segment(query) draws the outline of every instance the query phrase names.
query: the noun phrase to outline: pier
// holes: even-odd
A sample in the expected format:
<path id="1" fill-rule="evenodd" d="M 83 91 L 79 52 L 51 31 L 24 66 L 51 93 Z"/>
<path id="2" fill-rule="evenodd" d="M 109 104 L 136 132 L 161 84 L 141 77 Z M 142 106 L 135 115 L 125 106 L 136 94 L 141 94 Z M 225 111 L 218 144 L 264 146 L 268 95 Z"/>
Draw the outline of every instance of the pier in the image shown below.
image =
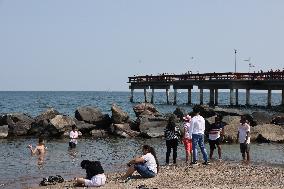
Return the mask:
<path id="1" fill-rule="evenodd" d="M 209 96 L 209 105 L 214 106 L 218 105 L 218 89 L 227 89 L 231 92 L 229 92 L 230 105 L 239 105 L 239 99 L 238 94 L 240 89 L 244 89 L 246 92 L 246 105 L 249 106 L 250 104 L 250 94 L 251 90 L 267 90 L 267 106 L 270 107 L 272 98 L 271 99 L 272 90 L 279 90 L 282 92 L 282 96 L 281 105 L 284 106 L 284 70 L 282 71 L 272 72 L 250 73 L 236 73 L 232 72 L 220 73 L 186 74 L 176 75 L 163 74 L 154 76 L 153 75 L 137 76 L 129 77 L 129 89 L 131 90 L 131 94 L 130 101 L 133 102 L 134 89 L 140 89 L 144 90 L 144 94 L 145 102 L 147 102 L 147 90 L 151 89 L 151 103 L 154 103 L 154 99 L 155 89 L 164 89 L 166 93 L 166 100 L 167 104 L 170 104 L 169 99 L 169 91 L 172 86 L 174 93 L 174 99 L 173 104 L 177 104 L 177 93 L 179 89 L 186 89 L 188 93 L 188 98 L 187 103 L 189 104 L 193 103 L 191 99 L 193 86 L 197 86 L 199 90 L 200 98 L 200 104 L 202 105 L 204 102 L 203 90 L 208 89 L 210 93 Z"/>

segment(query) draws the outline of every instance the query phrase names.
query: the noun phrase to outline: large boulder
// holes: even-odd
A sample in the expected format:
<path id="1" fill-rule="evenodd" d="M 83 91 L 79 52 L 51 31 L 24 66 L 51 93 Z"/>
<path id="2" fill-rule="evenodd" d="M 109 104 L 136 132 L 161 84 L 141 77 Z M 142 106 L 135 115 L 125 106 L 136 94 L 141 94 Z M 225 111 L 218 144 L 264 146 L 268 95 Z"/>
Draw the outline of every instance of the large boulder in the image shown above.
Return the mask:
<path id="1" fill-rule="evenodd" d="M 127 138 L 136 137 L 141 133 L 136 131 L 131 130 L 130 125 L 127 123 L 123 123 L 125 124 L 112 124 L 111 129 L 112 133 L 118 136 L 120 136 L 124 138 Z"/>
<path id="2" fill-rule="evenodd" d="M 147 116 L 147 115 L 152 116 L 160 116 L 160 114 L 154 105 L 150 103 L 140 103 L 133 107 L 133 109 L 135 113 L 136 117 L 138 117 L 142 115 Z"/>
<path id="3" fill-rule="evenodd" d="M 7 125 L 7 114 L 3 113 L 0 113 L 0 126 L 5 125 Z"/>
<path id="4" fill-rule="evenodd" d="M 89 133 L 93 136 L 91 137 L 98 138 L 103 138 L 108 136 L 108 133 L 104 130 L 95 129 L 93 130 Z"/>
<path id="5" fill-rule="evenodd" d="M 223 118 L 223 122 L 227 125 L 224 128 L 224 138 L 225 142 L 231 143 L 233 142 L 237 142 L 237 137 L 238 129 L 240 122 L 240 116 L 224 116 Z"/>
<path id="6" fill-rule="evenodd" d="M 72 126 L 76 124 L 75 123 L 74 121 L 71 117 L 64 115 L 58 115 L 51 119 L 49 124 L 45 127 L 45 130 L 43 134 L 45 136 L 51 136 L 56 137 L 61 136 L 67 131 L 71 131 Z"/>
<path id="7" fill-rule="evenodd" d="M 45 135 L 49 135 L 49 134 L 45 132 L 47 132 L 50 125 L 50 120 L 54 118 L 56 118 L 54 117 L 61 114 L 56 110 L 52 108 L 50 108 L 43 112 L 39 115 L 35 117 L 35 121 L 32 125 L 29 131 L 28 132 L 29 135 L 38 136 Z"/>
<path id="8" fill-rule="evenodd" d="M 167 124 L 168 120 L 167 118 L 161 117 L 154 117 L 144 116 L 137 119 L 141 120 L 139 121 L 140 125 L 139 126 L 141 134 L 141 136 L 148 138 L 153 138 L 160 137 L 164 136 L 164 130 Z"/>
<path id="9" fill-rule="evenodd" d="M 27 115 L 22 113 L 14 113 L 10 114 L 7 114 L 6 121 L 9 128 L 9 136 L 22 136 L 27 134 L 29 129 L 30 129 L 32 124 L 34 121 L 34 119 Z"/>
<path id="10" fill-rule="evenodd" d="M 103 128 L 107 128 L 110 126 L 111 122 L 111 120 L 108 114 L 103 114 L 99 108 L 90 106 L 86 106 L 84 107 L 79 107 L 75 112 L 75 118 L 80 121 L 84 121 L 84 122 L 93 124 L 98 126 L 99 127 Z"/>
<path id="11" fill-rule="evenodd" d="M 272 124 L 279 125 L 284 125 L 284 116 L 277 116 L 273 117 L 273 119 L 271 121 Z"/>
<path id="12" fill-rule="evenodd" d="M 284 129 L 282 126 L 271 124 L 262 124 L 264 125 L 259 125 L 254 127 L 251 135 L 252 139 L 250 140 L 254 141 L 255 140 L 259 142 L 284 142 Z"/>
<path id="13" fill-rule="evenodd" d="M 211 117 L 216 115 L 215 111 L 213 109 L 206 105 L 196 105 L 192 108 L 195 109 L 195 108 L 200 110 L 200 115 L 204 117 L 205 118 Z"/>
<path id="14" fill-rule="evenodd" d="M 1 125 L 0 128 L 0 139 L 5 138 L 7 138 L 9 129 L 8 125 Z"/>
<path id="15" fill-rule="evenodd" d="M 96 125 L 88 123 L 81 121 L 76 121 L 75 124 L 76 122 L 76 126 L 79 131 L 82 132 L 83 135 L 89 135 L 92 130 L 97 129 L 98 129 Z"/>
<path id="16" fill-rule="evenodd" d="M 253 112 L 252 115 L 253 120 L 257 123 L 255 124 L 258 125 L 267 124 L 271 122 L 272 118 L 273 117 L 266 112 L 262 112 L 258 111 L 257 112 Z"/>
<path id="17" fill-rule="evenodd" d="M 53 119 L 56 115 L 60 115 L 60 113 L 56 110 L 53 108 L 48 108 L 47 110 L 43 112 L 39 115 L 36 117 L 35 116 L 35 121 L 38 122 L 44 120 L 48 120 Z"/>
<path id="18" fill-rule="evenodd" d="M 127 123 L 129 120 L 129 115 L 125 112 L 118 106 L 115 104 L 113 104 L 111 108 L 112 114 L 112 120 L 114 124 Z"/>

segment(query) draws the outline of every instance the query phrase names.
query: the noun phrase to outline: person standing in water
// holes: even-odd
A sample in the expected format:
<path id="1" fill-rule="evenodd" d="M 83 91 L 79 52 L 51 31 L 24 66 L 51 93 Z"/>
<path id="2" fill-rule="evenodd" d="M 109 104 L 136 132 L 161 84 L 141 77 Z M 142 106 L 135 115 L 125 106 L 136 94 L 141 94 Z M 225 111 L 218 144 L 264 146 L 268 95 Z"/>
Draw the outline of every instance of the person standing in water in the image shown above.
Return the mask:
<path id="1" fill-rule="evenodd" d="M 76 131 L 76 127 L 74 124 L 72 127 L 72 132 L 71 130 L 69 136 L 71 140 L 70 139 L 69 146 L 71 148 L 75 148 L 77 144 L 78 134 L 79 136 L 77 129 Z"/>
<path id="2" fill-rule="evenodd" d="M 42 137 L 40 137 L 38 141 L 38 142 L 37 146 L 33 149 L 33 147 L 30 143 L 30 145 L 28 145 L 29 150 L 30 148 L 31 154 L 32 155 L 33 155 L 37 154 L 38 156 L 38 163 L 39 165 L 43 163 L 44 159 L 44 156 L 46 152 L 46 148 L 44 144 L 44 141 Z"/>

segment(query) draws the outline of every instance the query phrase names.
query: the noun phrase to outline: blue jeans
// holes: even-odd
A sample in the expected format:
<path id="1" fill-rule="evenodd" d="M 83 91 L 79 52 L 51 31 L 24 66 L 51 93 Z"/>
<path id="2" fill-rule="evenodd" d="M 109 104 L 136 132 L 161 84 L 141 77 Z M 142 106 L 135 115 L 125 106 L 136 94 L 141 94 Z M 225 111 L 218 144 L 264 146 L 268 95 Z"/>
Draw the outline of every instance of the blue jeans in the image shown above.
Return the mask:
<path id="1" fill-rule="evenodd" d="M 197 157 L 198 153 L 197 155 L 197 143 L 199 146 L 203 156 L 203 159 L 206 163 L 208 160 L 208 156 L 205 148 L 204 141 L 204 135 L 202 134 L 192 134 L 192 140 L 193 156 L 193 162 L 197 161 L 198 158 Z"/>
<path id="2" fill-rule="evenodd" d="M 151 178 L 156 176 L 156 175 L 153 171 L 149 170 L 147 166 L 145 164 L 141 163 L 137 164 L 134 165 L 135 171 L 136 169 L 138 173 L 144 178 Z"/>

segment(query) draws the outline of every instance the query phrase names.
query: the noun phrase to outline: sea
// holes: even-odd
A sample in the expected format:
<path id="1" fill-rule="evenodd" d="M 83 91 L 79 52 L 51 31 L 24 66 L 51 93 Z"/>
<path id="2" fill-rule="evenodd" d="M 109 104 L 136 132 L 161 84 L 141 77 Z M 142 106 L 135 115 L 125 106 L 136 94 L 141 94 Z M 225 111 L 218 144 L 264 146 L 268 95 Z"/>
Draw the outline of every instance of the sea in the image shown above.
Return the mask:
<path id="1" fill-rule="evenodd" d="M 49 176 L 59 175 L 68 180 L 78 176 L 84 176 L 85 172 L 80 168 L 80 162 L 85 159 L 101 161 L 106 173 L 111 172 L 125 172 L 127 167 L 126 163 L 132 158 L 138 155 L 142 154 L 141 147 L 144 144 L 151 144 L 155 149 L 161 165 L 165 165 L 165 157 L 166 151 L 165 142 L 162 138 L 148 139 L 136 138 L 129 139 L 113 137 L 98 139 L 84 137 L 80 138 L 77 147 L 73 150 L 68 149 L 68 139 L 48 139 L 45 141 L 47 148 L 47 153 L 42 164 L 36 156 L 31 156 L 29 149 L 27 147 L 29 144 L 36 145 L 38 139 L 31 137 L 20 137 L 18 138 L 0 139 L 0 150 L 1 154 L 0 159 L 0 188 L 28 188 L 38 186 L 41 180 Z M 74 113 L 77 108 L 81 106 L 95 106 L 101 109 L 102 112 L 111 116 L 111 106 L 115 103 L 130 115 L 131 119 L 135 119 L 133 108 L 136 104 L 144 101 L 144 92 L 134 92 L 134 103 L 130 103 L 130 92 L 96 91 L 0 91 L 0 113 L 22 112 L 34 117 L 45 111 L 48 108 L 54 108 L 63 114 L 74 117 Z M 284 167 L 284 144 L 270 143 L 256 144 L 251 144 L 251 149 L 252 163 L 257 164 L 265 164 L 271 166 L 279 166 Z M 181 92 L 177 94 L 177 105 L 170 104 L 166 105 L 166 94 L 163 92 L 155 92 L 155 105 L 162 114 L 172 113 L 179 106 L 189 113 L 192 109 L 192 106 L 187 105 L 187 92 Z M 252 107 L 243 109 L 243 111 L 266 111 L 273 114 L 270 110 L 257 107 L 265 107 L 267 100 L 267 93 L 251 93 L 251 100 Z M 241 158 L 238 144 L 224 144 L 222 147 L 223 160 L 240 162 Z M 229 93 L 222 91 L 219 95 L 219 106 L 224 107 L 229 104 Z M 281 93 L 272 93 L 272 106 L 281 104 Z M 185 162 L 185 152 L 181 143 L 178 148 L 178 162 Z M 199 104 L 199 92 L 193 92 L 192 97 L 193 104 Z M 245 105 L 245 92 L 239 92 L 239 105 Z M 204 103 L 208 103 L 209 93 L 205 91 L 204 96 Z M 173 93 L 170 93 L 170 102 L 173 102 Z M 207 152 L 209 149 L 208 143 L 206 144 Z M 149 101 L 151 93 L 147 94 Z"/>

